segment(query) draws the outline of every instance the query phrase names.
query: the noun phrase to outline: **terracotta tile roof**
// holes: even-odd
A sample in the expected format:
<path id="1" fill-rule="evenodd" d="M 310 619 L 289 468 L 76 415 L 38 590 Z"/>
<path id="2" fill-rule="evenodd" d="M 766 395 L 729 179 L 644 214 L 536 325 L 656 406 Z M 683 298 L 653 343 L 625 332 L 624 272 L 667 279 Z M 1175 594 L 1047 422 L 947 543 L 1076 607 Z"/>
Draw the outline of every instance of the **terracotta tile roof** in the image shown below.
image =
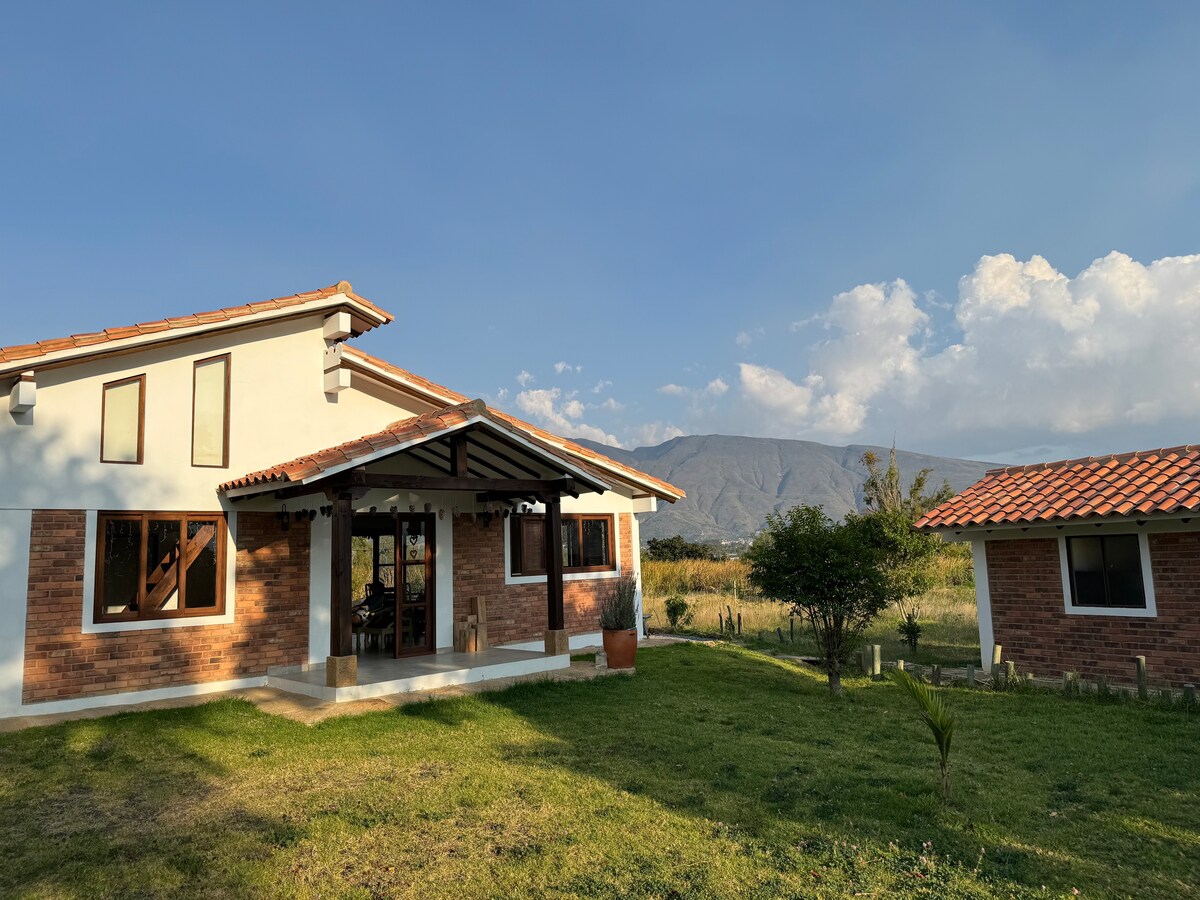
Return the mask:
<path id="1" fill-rule="evenodd" d="M 549 432 L 499 410 L 489 410 L 492 414 L 521 430 L 586 461 L 591 461 L 635 480 L 654 489 L 656 494 L 670 502 L 686 497 L 685 492 L 678 487 Z M 355 348 L 346 346 L 343 353 L 352 360 L 358 359 L 397 377 L 429 395 L 457 403 L 466 402 L 469 398 L 448 388 L 430 381 Z"/>
<path id="2" fill-rule="evenodd" d="M 1019 525 L 1112 517 L 1129 517 L 1200 512 L 1200 446 L 1186 446 L 991 470 L 980 481 L 919 519 L 914 526 L 924 531 L 998 525 Z"/>
<path id="3" fill-rule="evenodd" d="M 34 363 L 37 359 L 62 350 L 81 349 L 99 344 L 176 329 L 229 321 L 267 311 L 285 309 L 340 294 L 344 294 L 367 309 L 383 324 L 393 321 L 393 316 L 355 293 L 348 282 L 343 281 L 318 290 L 211 311 L 175 317 L 128 326 L 110 328 L 99 332 L 78 334 L 29 344 L 0 347 L 0 366 L 6 363 Z"/>
<path id="4" fill-rule="evenodd" d="M 219 486 L 219 491 L 276 483 L 299 482 L 343 466 L 382 450 L 423 438 L 434 438 L 445 431 L 480 417 L 491 420 L 507 432 L 519 432 L 524 430 L 516 428 L 488 409 L 482 400 L 471 400 L 393 423 L 382 431 L 372 434 L 231 480 Z M 525 438 L 551 457 L 571 465 L 604 483 L 589 467 L 569 458 L 553 447 L 547 445 L 532 435 L 524 434 Z"/>

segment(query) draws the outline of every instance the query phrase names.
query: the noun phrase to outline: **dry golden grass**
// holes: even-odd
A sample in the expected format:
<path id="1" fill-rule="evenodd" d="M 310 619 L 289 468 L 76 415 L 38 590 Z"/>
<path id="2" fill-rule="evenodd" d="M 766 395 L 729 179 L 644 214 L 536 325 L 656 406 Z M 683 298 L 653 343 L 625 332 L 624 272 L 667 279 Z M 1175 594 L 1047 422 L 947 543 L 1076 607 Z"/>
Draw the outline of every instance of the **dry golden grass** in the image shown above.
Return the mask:
<path id="1" fill-rule="evenodd" d="M 647 560 L 643 562 L 644 611 L 654 617 L 650 621 L 651 631 L 671 631 L 665 608 L 667 598 L 681 596 L 689 605 L 692 620 L 675 632 L 717 636 L 720 632 L 722 618 L 732 612 L 735 624 L 740 613 L 743 642 L 779 645 L 776 629 L 781 629 L 785 636 L 796 634 L 795 644 L 789 643 L 789 652 L 810 654 L 816 651 L 806 622 L 798 617 L 793 624 L 788 606 L 760 598 L 749 588 L 749 564 L 741 560 L 711 561 L 692 560 L 665 562 Z M 914 599 L 924 631 L 915 654 L 903 642 L 897 630 L 901 617 L 899 609 L 887 609 L 870 627 L 865 636 L 867 643 L 880 644 L 886 660 L 900 658 L 921 663 L 961 664 L 980 660 L 974 591 L 970 584 L 970 555 L 954 546 L 936 557 L 930 572 L 939 586 Z"/>

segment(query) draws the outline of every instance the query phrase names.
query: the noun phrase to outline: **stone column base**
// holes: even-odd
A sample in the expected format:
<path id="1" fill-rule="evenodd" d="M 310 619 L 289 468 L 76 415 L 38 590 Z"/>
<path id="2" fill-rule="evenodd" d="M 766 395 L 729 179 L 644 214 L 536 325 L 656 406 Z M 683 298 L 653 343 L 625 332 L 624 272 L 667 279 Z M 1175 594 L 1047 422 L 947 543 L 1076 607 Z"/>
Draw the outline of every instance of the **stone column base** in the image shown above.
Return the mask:
<path id="1" fill-rule="evenodd" d="M 569 638 L 566 630 L 545 630 L 545 653 L 548 655 L 564 655 L 569 653 Z"/>
<path id="2" fill-rule="evenodd" d="M 357 656 L 351 655 L 349 656 L 328 656 L 326 661 L 327 669 L 327 686 L 336 688 L 353 686 L 357 684 Z"/>

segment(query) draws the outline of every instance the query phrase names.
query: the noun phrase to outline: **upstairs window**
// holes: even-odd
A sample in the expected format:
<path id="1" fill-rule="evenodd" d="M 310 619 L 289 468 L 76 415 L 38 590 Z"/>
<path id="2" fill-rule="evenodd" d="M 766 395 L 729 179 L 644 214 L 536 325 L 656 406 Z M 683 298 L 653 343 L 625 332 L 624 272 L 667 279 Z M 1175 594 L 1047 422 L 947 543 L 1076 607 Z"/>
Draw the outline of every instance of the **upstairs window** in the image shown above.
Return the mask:
<path id="1" fill-rule="evenodd" d="M 218 513 L 102 513 L 98 515 L 97 569 L 95 583 L 95 622 L 102 622 L 221 614 L 224 610 L 225 519 Z"/>
<path id="2" fill-rule="evenodd" d="M 1102 535 L 1066 538 L 1072 605 L 1081 608 L 1113 608 L 1146 609 L 1147 605 L 1139 539 L 1137 535 Z"/>
<path id="3" fill-rule="evenodd" d="M 130 378 L 103 385 L 101 433 L 101 463 L 139 464 L 143 463 L 144 431 L 145 375 Z"/>
<path id="4" fill-rule="evenodd" d="M 611 515 L 565 514 L 561 516 L 562 532 L 561 542 L 564 573 L 607 571 L 615 569 L 615 557 L 613 549 L 613 519 Z M 545 557 L 545 515 L 520 515 L 510 517 L 511 575 L 542 575 L 546 574 Z"/>
<path id="5" fill-rule="evenodd" d="M 214 467 L 223 468 L 228 466 L 229 439 L 230 358 L 228 354 L 195 362 L 194 367 L 193 390 L 192 465 L 198 467 Z"/>

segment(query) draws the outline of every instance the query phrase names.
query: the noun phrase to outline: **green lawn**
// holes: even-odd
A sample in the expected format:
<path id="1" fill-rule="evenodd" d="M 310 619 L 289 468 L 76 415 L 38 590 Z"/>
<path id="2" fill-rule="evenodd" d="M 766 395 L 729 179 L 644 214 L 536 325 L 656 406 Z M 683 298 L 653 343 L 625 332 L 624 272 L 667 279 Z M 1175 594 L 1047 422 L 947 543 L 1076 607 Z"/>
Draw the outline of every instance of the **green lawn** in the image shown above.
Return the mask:
<path id="1" fill-rule="evenodd" d="M 1200 879 L 1200 720 L 1181 711 L 1042 695 L 948 692 L 958 716 L 954 801 L 945 807 L 935 798 L 936 756 L 906 699 L 892 685 L 850 680 L 843 700 L 833 701 L 814 672 L 740 648 L 679 645 L 640 652 L 637 675 L 580 683 L 546 683 L 333 720 L 312 728 L 262 714 L 248 703 L 226 700 L 187 709 L 131 714 L 0 736 L 0 896 L 93 897 L 103 896 L 742 897 L 933 897 L 1082 896 L 1195 897 Z"/>

